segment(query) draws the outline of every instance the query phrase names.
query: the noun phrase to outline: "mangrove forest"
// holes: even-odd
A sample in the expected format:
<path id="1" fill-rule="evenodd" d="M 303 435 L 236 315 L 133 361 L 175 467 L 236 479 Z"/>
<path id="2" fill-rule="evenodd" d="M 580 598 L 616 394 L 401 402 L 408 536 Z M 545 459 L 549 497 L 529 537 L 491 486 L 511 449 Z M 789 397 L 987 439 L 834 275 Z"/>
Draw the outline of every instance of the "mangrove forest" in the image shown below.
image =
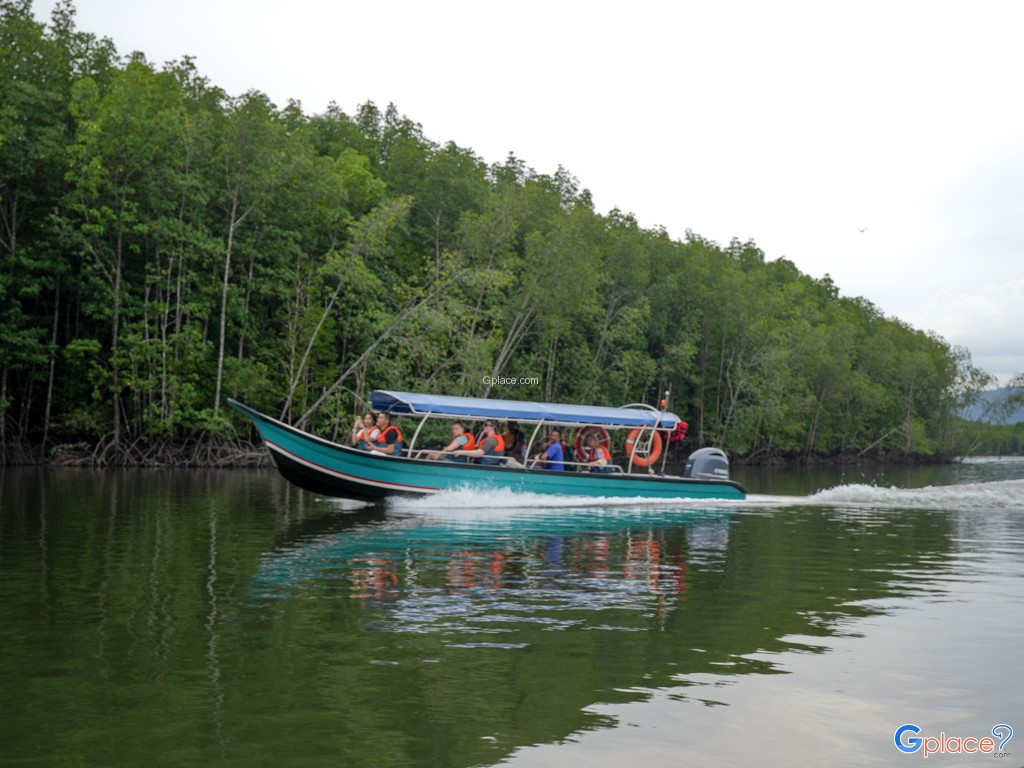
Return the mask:
<path id="1" fill-rule="evenodd" d="M 0 462 L 85 462 L 106 465 L 229 462 L 252 446 L 249 424 L 225 406 L 229 396 L 325 436 L 344 440 L 370 389 L 383 388 L 500 398 L 612 405 L 657 401 L 669 390 L 671 409 L 689 422 L 688 448 L 714 443 L 745 461 L 945 457 L 961 449 L 964 406 L 989 382 L 965 350 L 885 314 L 863 298 L 844 296 L 830 278 L 812 279 L 785 258 L 769 258 L 753 241 L 719 244 L 690 231 L 680 240 L 660 228 L 642 228 L 630 212 L 597 212 L 586 188 L 567 169 L 541 174 L 517 156 L 489 163 L 469 148 L 434 139 L 393 105 L 361 104 L 350 114 L 333 104 L 321 114 L 306 114 L 298 102 L 279 106 L 259 91 L 232 96 L 207 80 L 188 57 L 157 67 L 141 54 L 119 55 L 112 41 L 76 29 L 73 5 L 60 3 L 47 24 L 34 19 L 30 0 L 0 2 Z"/>

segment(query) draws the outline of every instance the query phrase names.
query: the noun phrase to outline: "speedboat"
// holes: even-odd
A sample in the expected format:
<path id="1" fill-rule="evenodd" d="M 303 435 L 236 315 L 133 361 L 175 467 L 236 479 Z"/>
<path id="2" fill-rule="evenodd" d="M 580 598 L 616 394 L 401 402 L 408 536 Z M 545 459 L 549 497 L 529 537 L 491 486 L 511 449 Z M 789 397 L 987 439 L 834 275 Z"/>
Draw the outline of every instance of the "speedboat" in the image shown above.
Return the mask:
<path id="1" fill-rule="evenodd" d="M 686 427 L 677 415 L 645 404 L 612 407 L 461 397 L 376 389 L 369 398 L 374 411 L 389 413 L 393 424 L 399 417 L 415 420 L 415 426 L 404 429 L 413 436 L 402 444 L 400 456 L 339 444 L 294 427 L 231 399 L 229 404 L 253 420 L 280 473 L 297 486 L 326 496 L 371 499 L 396 495 L 415 496 L 462 489 L 612 498 L 744 500 L 747 492 L 742 485 L 730 479 L 727 455 L 717 448 L 702 448 L 690 454 L 681 475 L 666 474 L 668 439 Z M 417 443 L 425 425 L 435 418 L 469 424 L 488 420 L 516 422 L 530 432 L 522 460 L 509 456 L 481 461 L 431 460 Z M 575 437 L 575 453 L 562 461 L 563 468 L 545 467 L 529 458 L 546 433 L 555 427 Z M 586 436 L 594 434 L 608 450 L 614 445 L 610 433 L 627 432 L 623 451 L 598 472 L 579 459 Z"/>

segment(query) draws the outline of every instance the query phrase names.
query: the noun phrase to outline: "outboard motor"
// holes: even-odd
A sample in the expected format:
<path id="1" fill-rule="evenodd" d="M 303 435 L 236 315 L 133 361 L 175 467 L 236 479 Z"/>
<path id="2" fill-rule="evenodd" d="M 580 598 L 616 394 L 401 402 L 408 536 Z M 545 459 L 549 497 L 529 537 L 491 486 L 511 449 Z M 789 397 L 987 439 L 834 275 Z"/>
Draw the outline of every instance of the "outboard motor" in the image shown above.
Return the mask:
<path id="1" fill-rule="evenodd" d="M 729 463 L 726 454 L 718 448 L 703 448 L 694 452 L 688 457 L 683 476 L 686 478 L 708 480 L 729 480 Z"/>

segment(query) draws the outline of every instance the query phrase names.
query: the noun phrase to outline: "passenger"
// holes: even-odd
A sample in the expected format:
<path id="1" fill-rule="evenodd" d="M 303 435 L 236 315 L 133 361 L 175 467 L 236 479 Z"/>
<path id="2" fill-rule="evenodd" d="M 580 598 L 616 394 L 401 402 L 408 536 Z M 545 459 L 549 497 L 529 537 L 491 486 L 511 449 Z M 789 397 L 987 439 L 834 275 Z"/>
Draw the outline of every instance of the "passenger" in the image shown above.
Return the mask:
<path id="1" fill-rule="evenodd" d="M 562 439 L 561 443 L 564 461 L 566 462 L 564 466 L 566 471 L 576 471 L 576 467 L 572 464 L 570 462 L 578 461 L 575 450 L 566 440 Z"/>
<path id="2" fill-rule="evenodd" d="M 584 451 L 584 458 L 588 466 L 591 473 L 610 473 L 614 470 L 610 463 L 611 456 L 607 448 L 602 445 L 599 438 L 596 434 L 591 433 L 587 435 L 586 441 L 587 447 Z"/>
<path id="3" fill-rule="evenodd" d="M 372 445 L 376 442 L 379 432 L 376 426 L 376 419 L 372 411 L 367 411 L 361 419 L 357 421 L 353 428 L 352 441 L 354 446 L 361 450 L 369 450 Z"/>
<path id="4" fill-rule="evenodd" d="M 543 450 L 535 456 L 535 460 L 539 463 L 541 467 L 554 471 L 565 471 L 563 445 L 560 431 L 556 430 L 552 430 L 548 440 L 543 446 Z"/>
<path id="5" fill-rule="evenodd" d="M 509 421 L 502 436 L 506 447 L 505 451 L 505 455 L 521 461 L 526 447 L 525 442 L 525 436 L 523 432 L 519 427 L 518 423 L 514 421 Z"/>
<path id="6" fill-rule="evenodd" d="M 390 413 L 382 412 L 377 416 L 377 426 L 380 431 L 373 445 L 372 451 L 400 458 L 402 452 L 403 438 L 400 429 L 391 423 Z"/>
<path id="7" fill-rule="evenodd" d="M 501 459 L 505 454 L 506 444 L 503 436 L 497 433 L 496 423 L 491 420 L 486 420 L 482 434 L 475 447 L 456 451 L 456 455 L 468 458 L 477 457 L 480 464 L 495 465 L 504 463 Z"/>
<path id="8" fill-rule="evenodd" d="M 429 453 L 427 457 L 430 460 L 439 460 L 444 459 L 455 461 L 468 462 L 468 458 L 463 455 L 453 455 L 452 452 L 459 450 L 465 450 L 472 449 L 475 444 L 475 440 L 472 434 L 466 431 L 464 425 L 460 422 L 455 421 L 452 425 L 451 429 L 453 437 L 452 441 L 442 449 L 442 451 Z"/>

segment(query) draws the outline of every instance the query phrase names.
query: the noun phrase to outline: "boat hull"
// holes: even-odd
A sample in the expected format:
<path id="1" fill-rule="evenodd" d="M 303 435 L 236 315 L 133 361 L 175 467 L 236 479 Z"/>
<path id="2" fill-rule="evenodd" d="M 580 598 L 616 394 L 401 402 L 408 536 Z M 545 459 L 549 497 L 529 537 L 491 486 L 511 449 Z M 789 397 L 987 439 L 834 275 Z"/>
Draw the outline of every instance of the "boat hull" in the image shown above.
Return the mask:
<path id="1" fill-rule="evenodd" d="M 297 429 L 231 400 L 231 405 L 253 419 L 281 474 L 292 483 L 313 492 L 329 496 L 363 498 L 381 498 L 396 495 L 414 496 L 467 488 L 482 491 L 505 490 L 514 492 L 592 497 L 671 499 L 712 499 L 743 500 L 747 495 L 741 484 L 725 480 L 703 480 L 624 473 L 606 474 L 501 467 L 389 456 L 360 450 L 328 441 Z"/>

